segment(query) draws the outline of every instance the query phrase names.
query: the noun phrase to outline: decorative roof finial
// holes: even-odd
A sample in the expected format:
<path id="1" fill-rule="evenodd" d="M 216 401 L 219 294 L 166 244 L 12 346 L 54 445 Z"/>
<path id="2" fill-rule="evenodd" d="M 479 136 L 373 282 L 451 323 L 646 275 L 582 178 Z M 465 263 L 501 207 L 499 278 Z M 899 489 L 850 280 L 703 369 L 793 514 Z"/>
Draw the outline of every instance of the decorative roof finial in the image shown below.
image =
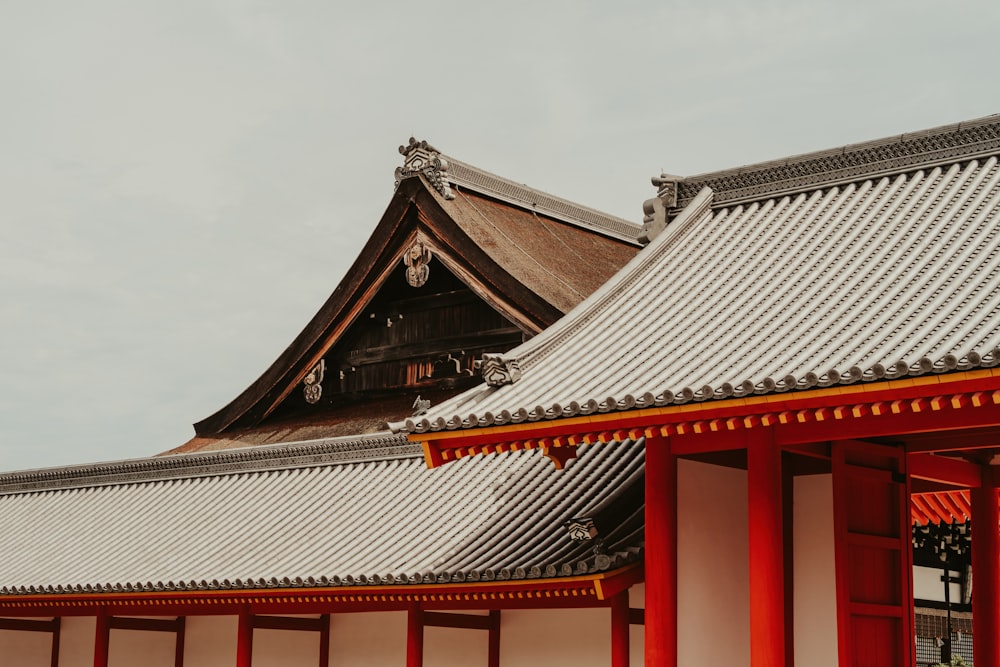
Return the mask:
<path id="1" fill-rule="evenodd" d="M 657 197 L 647 200 L 643 204 L 644 215 L 642 232 L 638 238 L 640 243 L 647 244 L 666 228 L 669 218 L 670 209 L 676 208 L 678 187 L 683 178 L 664 173 L 659 177 L 654 177 L 651 182 L 658 187 Z"/>
<path id="2" fill-rule="evenodd" d="M 477 361 L 476 365 L 480 371 L 487 385 L 495 387 L 512 384 L 520 379 L 521 372 L 517 359 L 508 358 L 501 354 L 492 354 L 484 353 L 481 360 Z"/>
<path id="3" fill-rule="evenodd" d="M 404 163 L 402 167 L 397 167 L 395 173 L 395 188 L 398 188 L 403 179 L 421 174 L 425 176 L 433 187 L 447 199 L 454 199 L 448 180 L 448 163 L 439 151 L 425 141 L 418 141 L 411 136 L 408 145 L 399 146 L 399 153 L 404 156 Z"/>

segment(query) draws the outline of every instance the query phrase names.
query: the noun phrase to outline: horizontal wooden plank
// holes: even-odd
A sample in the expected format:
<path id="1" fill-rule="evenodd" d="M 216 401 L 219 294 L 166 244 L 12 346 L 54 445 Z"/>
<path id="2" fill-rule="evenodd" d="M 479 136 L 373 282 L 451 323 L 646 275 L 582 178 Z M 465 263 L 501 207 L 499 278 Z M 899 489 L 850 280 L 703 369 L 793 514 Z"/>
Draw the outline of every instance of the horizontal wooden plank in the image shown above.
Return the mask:
<path id="1" fill-rule="evenodd" d="M 490 630 L 493 624 L 491 617 L 487 615 L 481 615 L 428 611 L 422 612 L 424 627 L 436 627 L 469 629 Z"/>
<path id="2" fill-rule="evenodd" d="M 644 608 L 629 608 L 629 625 L 645 625 L 644 616 Z"/>
<path id="3" fill-rule="evenodd" d="M 55 632 L 59 625 L 59 619 L 55 618 L 51 620 L 43 620 L 12 618 L 0 618 L 0 630 L 26 631 L 29 632 Z"/>
<path id="4" fill-rule="evenodd" d="M 323 618 L 308 618 L 279 616 L 255 615 L 253 618 L 253 628 L 258 629 L 287 630 L 296 631 L 313 631 L 318 632 L 323 630 L 325 624 Z"/>
<path id="5" fill-rule="evenodd" d="M 516 327 L 504 327 L 471 333 L 467 333 L 424 340 L 415 343 L 379 346 L 349 351 L 345 358 L 347 362 L 356 366 L 361 366 L 392 361 L 399 361 L 462 350 L 500 345 L 510 342 L 521 343 L 523 333 Z"/>
<path id="6" fill-rule="evenodd" d="M 146 631 L 163 632 L 178 632 L 184 619 L 165 619 L 143 618 L 116 616 L 109 617 L 109 627 L 113 629 Z"/>

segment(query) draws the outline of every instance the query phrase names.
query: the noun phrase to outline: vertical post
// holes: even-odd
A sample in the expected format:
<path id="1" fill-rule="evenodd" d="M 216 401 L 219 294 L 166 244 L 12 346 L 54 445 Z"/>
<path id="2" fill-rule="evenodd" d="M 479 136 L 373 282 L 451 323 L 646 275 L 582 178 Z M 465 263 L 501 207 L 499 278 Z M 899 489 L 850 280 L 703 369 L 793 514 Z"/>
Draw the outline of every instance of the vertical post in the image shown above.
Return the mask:
<path id="1" fill-rule="evenodd" d="M 61 617 L 54 617 L 52 624 L 53 625 L 52 634 L 51 659 L 50 663 L 51 667 L 59 667 L 59 656 L 61 633 Z"/>
<path id="2" fill-rule="evenodd" d="M 973 582 L 972 603 L 973 621 L 974 665 L 1000 665 L 1000 528 L 1000 513 L 996 488 L 991 484 L 985 484 L 982 488 L 971 488 L 971 508 L 973 535 L 972 555 Z M 984 473 L 984 482 L 987 482 L 988 468 Z"/>
<path id="3" fill-rule="evenodd" d="M 794 518 L 793 500 L 794 496 L 794 482 L 793 467 L 788 453 L 782 453 L 782 479 L 783 531 L 784 547 L 783 552 L 784 586 L 785 594 L 784 599 L 785 653 L 786 667 L 793 667 L 795 650 L 794 643 L 794 538 L 793 534 Z"/>
<path id="4" fill-rule="evenodd" d="M 750 667 L 785 667 L 785 623 L 784 524 L 783 484 L 780 448 L 775 444 L 771 432 L 765 430 L 766 438 L 750 442 L 747 450 L 748 470 L 749 538 L 750 662 Z"/>
<path id="5" fill-rule="evenodd" d="M 489 613 L 490 625 L 488 633 L 488 667 L 500 667 L 500 628 L 501 614 L 500 610 L 491 610 Z"/>
<path id="6" fill-rule="evenodd" d="M 610 598 L 611 610 L 611 667 L 629 667 L 630 655 L 629 634 L 630 628 L 628 591 L 627 589 Z"/>
<path id="7" fill-rule="evenodd" d="M 174 667 L 183 667 L 184 661 L 185 634 L 186 628 L 186 617 L 181 616 L 177 618 L 176 623 L 175 648 L 175 656 Z"/>
<path id="8" fill-rule="evenodd" d="M 418 604 L 414 604 L 408 609 L 407 624 L 407 634 L 406 667 L 422 667 L 423 661 L 423 641 L 424 637 L 423 614 Z"/>
<path id="9" fill-rule="evenodd" d="M 238 624 L 236 667 L 251 667 L 252 661 L 253 637 L 253 615 L 250 610 L 249 606 L 242 606 L 239 611 Z"/>
<path id="10" fill-rule="evenodd" d="M 670 449 L 669 440 L 661 437 L 647 437 L 645 444 L 646 471 L 645 476 L 645 559 L 644 566 L 646 590 L 644 651 L 646 667 L 676 667 L 677 663 L 677 459 Z"/>
<path id="11" fill-rule="evenodd" d="M 108 667 L 110 631 L 110 618 L 105 610 L 101 609 L 97 615 L 95 637 L 94 662 L 94 667 Z"/>
<path id="12" fill-rule="evenodd" d="M 330 636 L 331 622 L 331 618 L 329 614 L 323 614 L 321 617 L 319 658 L 319 667 L 329 667 Z"/>

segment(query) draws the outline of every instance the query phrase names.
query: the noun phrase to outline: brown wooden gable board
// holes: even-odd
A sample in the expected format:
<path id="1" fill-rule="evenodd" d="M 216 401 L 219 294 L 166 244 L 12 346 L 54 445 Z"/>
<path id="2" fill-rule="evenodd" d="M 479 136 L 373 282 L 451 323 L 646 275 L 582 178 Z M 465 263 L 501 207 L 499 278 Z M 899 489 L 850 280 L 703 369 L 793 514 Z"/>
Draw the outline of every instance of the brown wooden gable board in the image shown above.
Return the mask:
<path id="1" fill-rule="evenodd" d="M 301 391 L 303 379 L 316 363 L 331 351 L 360 319 L 390 279 L 406 271 L 403 258 L 415 241 L 424 241 L 432 250 L 431 272 L 446 270 L 470 291 L 528 337 L 544 329 L 600 285 L 637 251 L 636 247 L 464 189 L 452 200 L 445 199 L 420 177 L 402 180 L 373 234 L 340 284 L 293 342 L 258 379 L 220 411 L 195 424 L 196 441 L 256 428 L 266 419 L 279 416 L 275 412 L 294 391 Z M 354 420 L 316 414 L 316 422 L 331 421 L 339 425 L 332 433 L 362 425 Z M 293 424 L 310 422 L 301 413 L 285 415 Z M 377 421 L 396 417 L 397 407 Z M 512 339 L 503 346 L 510 348 L 517 342 Z M 256 435 L 268 441 L 275 436 Z M 377 400 L 370 407 L 379 411 Z M 305 433 L 297 427 L 290 432 Z"/>

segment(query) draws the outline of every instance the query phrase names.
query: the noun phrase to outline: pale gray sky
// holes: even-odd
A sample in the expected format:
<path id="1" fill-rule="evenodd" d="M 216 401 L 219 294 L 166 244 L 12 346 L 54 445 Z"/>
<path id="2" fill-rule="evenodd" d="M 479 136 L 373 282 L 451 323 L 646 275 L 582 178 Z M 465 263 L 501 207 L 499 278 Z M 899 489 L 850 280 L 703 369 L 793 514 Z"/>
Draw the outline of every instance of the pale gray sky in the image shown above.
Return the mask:
<path id="1" fill-rule="evenodd" d="M 190 424 L 217 410 L 255 379 L 295 336 L 338 283 L 390 199 L 398 145 L 413 135 L 466 162 L 599 209 L 637 220 L 659 170 L 691 174 L 930 127 L 1000 112 L 996 43 L 1000 37 L 1000 2 L 982 1 L 757 2 L 419 2 L 349 3 L 336 0 L 156 0 L 37 0 L 0 3 L 0 471 L 150 455 L 183 443 L 194 433 Z"/>

